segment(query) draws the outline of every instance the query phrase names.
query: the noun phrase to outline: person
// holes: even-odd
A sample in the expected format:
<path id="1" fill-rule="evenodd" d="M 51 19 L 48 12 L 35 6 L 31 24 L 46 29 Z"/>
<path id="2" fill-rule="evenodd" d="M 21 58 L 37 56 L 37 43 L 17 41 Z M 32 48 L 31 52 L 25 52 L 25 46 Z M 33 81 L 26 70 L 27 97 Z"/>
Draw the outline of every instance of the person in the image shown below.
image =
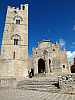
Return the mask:
<path id="1" fill-rule="evenodd" d="M 34 69 L 31 68 L 31 69 L 30 73 L 28 70 L 29 78 L 32 78 L 34 75 Z"/>
<path id="2" fill-rule="evenodd" d="M 34 69 L 32 67 L 31 70 L 32 76 L 34 76 Z"/>

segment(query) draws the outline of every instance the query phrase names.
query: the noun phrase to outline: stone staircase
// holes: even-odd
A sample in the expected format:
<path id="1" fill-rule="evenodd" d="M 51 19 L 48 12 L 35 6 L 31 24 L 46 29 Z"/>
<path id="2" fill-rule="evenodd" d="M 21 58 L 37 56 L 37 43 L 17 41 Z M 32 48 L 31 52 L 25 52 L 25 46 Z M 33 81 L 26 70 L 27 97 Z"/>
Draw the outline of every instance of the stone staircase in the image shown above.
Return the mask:
<path id="1" fill-rule="evenodd" d="M 39 91 L 52 92 L 58 92 L 61 90 L 55 86 L 56 85 L 53 85 L 58 83 L 58 79 L 54 77 L 54 79 L 51 75 L 50 77 L 40 77 L 36 78 L 36 77 L 23 80 L 24 81 L 19 81 L 17 85 L 18 90 L 19 89 L 32 90 Z"/>

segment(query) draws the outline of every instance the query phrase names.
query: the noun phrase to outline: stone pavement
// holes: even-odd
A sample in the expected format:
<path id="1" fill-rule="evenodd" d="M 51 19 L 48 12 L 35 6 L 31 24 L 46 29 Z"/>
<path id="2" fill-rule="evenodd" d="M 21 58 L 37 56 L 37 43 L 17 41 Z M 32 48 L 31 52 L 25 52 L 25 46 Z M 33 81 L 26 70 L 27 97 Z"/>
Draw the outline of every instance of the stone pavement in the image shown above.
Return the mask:
<path id="1" fill-rule="evenodd" d="M 3 88 L 5 89 L 1 88 L 0 91 L 0 100 L 75 100 L 75 95 L 73 94 L 74 95 L 68 94 L 63 94 L 59 93 L 61 94 L 55 93 L 45 92 L 41 91 L 43 92 L 37 91 L 28 90 L 18 89 L 7 89 Z"/>

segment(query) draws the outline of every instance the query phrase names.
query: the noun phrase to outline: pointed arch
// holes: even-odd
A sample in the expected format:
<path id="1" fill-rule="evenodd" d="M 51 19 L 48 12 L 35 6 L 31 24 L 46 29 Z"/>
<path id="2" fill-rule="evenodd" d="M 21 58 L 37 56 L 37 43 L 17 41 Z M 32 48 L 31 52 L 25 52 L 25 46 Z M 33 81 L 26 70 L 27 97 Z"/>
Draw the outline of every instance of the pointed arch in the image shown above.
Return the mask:
<path id="1" fill-rule="evenodd" d="M 38 61 L 38 73 L 44 73 L 45 71 L 45 61 L 44 60 L 40 58 Z"/>

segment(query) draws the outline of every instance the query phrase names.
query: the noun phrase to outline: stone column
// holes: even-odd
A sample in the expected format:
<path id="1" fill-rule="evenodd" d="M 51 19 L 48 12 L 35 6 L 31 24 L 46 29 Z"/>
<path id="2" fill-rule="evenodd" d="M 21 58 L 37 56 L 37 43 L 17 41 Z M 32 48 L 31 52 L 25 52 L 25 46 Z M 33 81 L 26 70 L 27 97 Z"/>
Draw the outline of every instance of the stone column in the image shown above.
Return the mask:
<path id="1" fill-rule="evenodd" d="M 46 72 L 49 73 L 50 73 L 49 63 L 49 59 L 46 59 L 46 67 L 45 65 L 46 69 Z"/>
<path id="2" fill-rule="evenodd" d="M 34 66 L 34 75 L 38 74 L 38 60 L 36 59 L 33 64 Z"/>

